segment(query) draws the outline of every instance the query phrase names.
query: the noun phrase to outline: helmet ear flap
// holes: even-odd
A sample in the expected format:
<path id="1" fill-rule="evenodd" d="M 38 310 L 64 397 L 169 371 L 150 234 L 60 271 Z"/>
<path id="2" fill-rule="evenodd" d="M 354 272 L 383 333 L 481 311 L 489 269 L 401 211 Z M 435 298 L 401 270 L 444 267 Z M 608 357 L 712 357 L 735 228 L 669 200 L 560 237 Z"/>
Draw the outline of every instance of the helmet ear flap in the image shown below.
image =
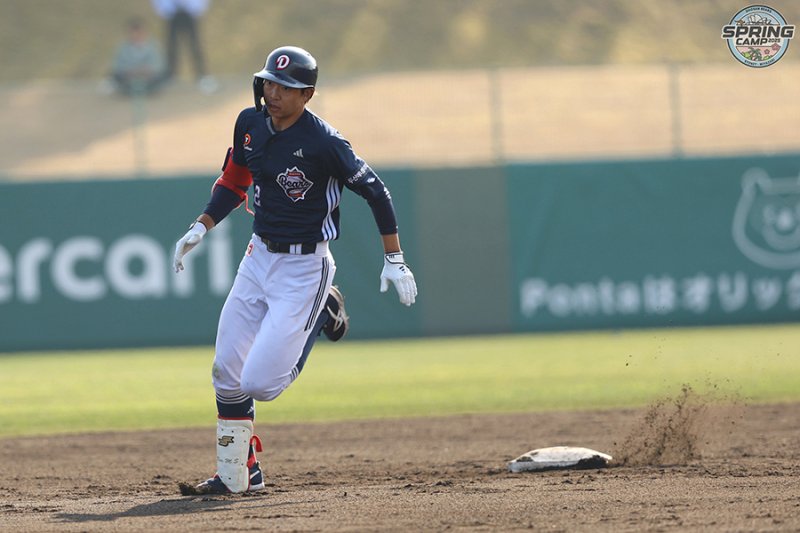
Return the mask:
<path id="1" fill-rule="evenodd" d="M 253 90 L 255 106 L 257 111 L 261 111 L 263 108 L 262 100 L 263 96 L 263 87 L 265 82 L 264 78 L 254 77 L 253 84 Z"/>

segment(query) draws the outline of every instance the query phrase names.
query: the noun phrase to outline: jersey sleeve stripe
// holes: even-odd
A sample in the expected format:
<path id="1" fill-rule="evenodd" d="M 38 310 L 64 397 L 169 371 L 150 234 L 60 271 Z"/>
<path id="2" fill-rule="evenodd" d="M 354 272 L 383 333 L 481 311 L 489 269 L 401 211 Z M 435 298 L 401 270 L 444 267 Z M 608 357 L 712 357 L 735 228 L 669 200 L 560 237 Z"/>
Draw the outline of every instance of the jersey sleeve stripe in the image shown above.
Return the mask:
<path id="1" fill-rule="evenodd" d="M 323 240 L 334 240 L 338 235 L 337 229 L 332 216 L 333 211 L 338 207 L 341 197 L 341 192 L 338 187 L 337 182 L 334 178 L 329 177 L 326 189 L 326 196 L 328 208 L 321 230 L 323 236 Z"/>

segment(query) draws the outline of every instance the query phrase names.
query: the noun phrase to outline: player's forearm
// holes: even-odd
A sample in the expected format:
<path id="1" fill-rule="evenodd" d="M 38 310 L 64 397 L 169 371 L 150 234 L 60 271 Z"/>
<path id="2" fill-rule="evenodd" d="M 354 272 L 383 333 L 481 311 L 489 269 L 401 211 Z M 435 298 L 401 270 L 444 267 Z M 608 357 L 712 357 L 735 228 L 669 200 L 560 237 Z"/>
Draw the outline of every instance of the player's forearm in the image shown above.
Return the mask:
<path id="1" fill-rule="evenodd" d="M 201 216 L 204 216 L 206 221 L 211 222 L 211 226 L 206 225 L 209 229 L 220 222 L 232 211 L 243 202 L 239 193 L 230 189 L 225 186 L 215 186 L 208 203 Z"/>
<path id="2" fill-rule="evenodd" d="M 229 213 L 247 201 L 247 191 L 252 183 L 252 175 L 246 166 L 236 164 L 233 160 L 233 149 L 229 147 L 223 166 L 223 174 L 217 179 L 212 188 L 211 198 L 203 212 L 204 224 L 210 229 L 221 222 Z"/>
<path id="3" fill-rule="evenodd" d="M 197 217 L 196 221 L 201 223 L 205 226 L 207 230 L 211 230 L 216 224 L 213 218 L 211 218 L 208 214 L 204 213 Z"/>
<path id="4" fill-rule="evenodd" d="M 401 250 L 398 232 L 393 234 L 381 235 L 384 249 L 384 253 L 389 253 L 400 252 Z"/>
<path id="5" fill-rule="evenodd" d="M 367 200 L 372 212 L 379 231 L 381 235 L 389 235 L 397 233 L 397 225 L 396 216 L 390 193 L 381 180 L 375 175 L 371 173 L 371 179 L 365 179 L 355 186 L 351 186 L 352 190 Z"/>

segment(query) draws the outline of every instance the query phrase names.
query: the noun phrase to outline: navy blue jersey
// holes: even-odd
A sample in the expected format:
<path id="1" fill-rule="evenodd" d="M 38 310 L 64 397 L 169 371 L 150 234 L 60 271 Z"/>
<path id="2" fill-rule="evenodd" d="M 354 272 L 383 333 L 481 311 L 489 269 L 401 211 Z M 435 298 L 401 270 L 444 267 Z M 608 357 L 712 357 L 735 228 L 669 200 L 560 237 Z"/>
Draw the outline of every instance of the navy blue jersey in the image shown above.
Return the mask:
<path id="1" fill-rule="evenodd" d="M 274 241 L 288 243 L 313 242 L 336 239 L 339 235 L 339 204 L 343 187 L 348 187 L 369 200 L 372 206 L 376 188 L 383 192 L 385 202 L 391 204 L 391 198 L 379 178 L 363 159 L 355 154 L 349 142 L 327 123 L 307 109 L 291 127 L 281 131 L 275 130 L 268 115 L 252 107 L 242 111 L 236 121 L 232 157 L 234 163 L 248 168 L 253 177 L 254 233 Z M 381 234 L 396 231 L 396 222 L 394 228 L 381 229 Z"/>

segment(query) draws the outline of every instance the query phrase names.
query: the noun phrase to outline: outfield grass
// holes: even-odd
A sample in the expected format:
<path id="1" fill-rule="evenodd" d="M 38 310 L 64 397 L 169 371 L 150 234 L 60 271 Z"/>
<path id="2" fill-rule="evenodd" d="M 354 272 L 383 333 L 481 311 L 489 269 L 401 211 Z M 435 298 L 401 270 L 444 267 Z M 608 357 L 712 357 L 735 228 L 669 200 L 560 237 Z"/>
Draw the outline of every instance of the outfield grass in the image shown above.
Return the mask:
<path id="1" fill-rule="evenodd" d="M 275 402 L 257 405 L 259 423 L 339 420 L 343 419 L 439 415 L 466 413 L 608 408 L 642 406 L 657 398 L 677 394 L 685 384 L 719 398 L 758 403 L 800 400 L 800 325 L 762 327 L 653 330 L 401 340 L 378 342 L 355 341 L 332 344 L 321 340 L 299 380 Z M 199 348 L 0 354 L 0 436 L 212 425 L 216 414 L 210 381 L 211 347 Z"/>

